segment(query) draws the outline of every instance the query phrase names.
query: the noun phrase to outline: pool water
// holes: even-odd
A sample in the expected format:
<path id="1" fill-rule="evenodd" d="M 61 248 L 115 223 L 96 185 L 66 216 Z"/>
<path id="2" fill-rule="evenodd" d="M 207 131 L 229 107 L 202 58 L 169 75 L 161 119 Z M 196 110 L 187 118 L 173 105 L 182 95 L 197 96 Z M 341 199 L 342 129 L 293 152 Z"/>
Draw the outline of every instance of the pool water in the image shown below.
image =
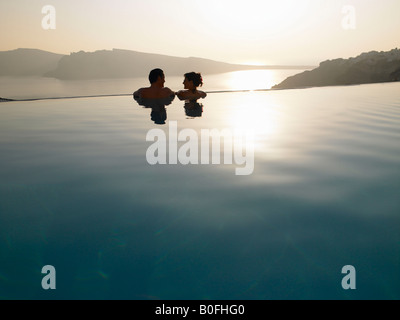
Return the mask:
<path id="1" fill-rule="evenodd" d="M 225 299 L 400 299 L 400 105 L 400 83 L 258 92 L 215 93 L 191 105 L 177 99 L 163 109 L 155 110 L 141 106 L 130 97 L 118 97 L 0 103 L 0 299 Z M 163 130 L 168 138 L 170 126 L 176 122 L 179 132 L 189 128 L 200 135 L 203 129 L 254 131 L 254 172 L 239 177 L 234 171 L 240 164 L 149 164 L 146 153 L 153 142 L 145 139 L 150 130 Z M 356 270 L 357 290 L 343 290 L 341 268 L 351 264 Z M 56 268 L 56 290 L 43 290 L 41 269 L 47 264 Z"/>

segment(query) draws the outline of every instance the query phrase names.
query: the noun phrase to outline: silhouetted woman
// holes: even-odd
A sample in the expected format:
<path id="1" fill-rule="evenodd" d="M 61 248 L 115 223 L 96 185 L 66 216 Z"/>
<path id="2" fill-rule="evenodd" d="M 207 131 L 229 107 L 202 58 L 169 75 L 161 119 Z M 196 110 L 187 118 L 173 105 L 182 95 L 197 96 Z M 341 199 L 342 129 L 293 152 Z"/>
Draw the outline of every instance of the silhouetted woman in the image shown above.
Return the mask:
<path id="1" fill-rule="evenodd" d="M 183 83 L 186 90 L 182 90 L 178 92 L 177 93 L 178 98 L 182 100 L 196 100 L 200 98 L 204 98 L 208 95 L 204 92 L 196 89 L 204 84 L 203 83 L 202 77 L 200 73 L 190 72 L 191 73 L 186 73 L 184 76 L 184 81 Z"/>

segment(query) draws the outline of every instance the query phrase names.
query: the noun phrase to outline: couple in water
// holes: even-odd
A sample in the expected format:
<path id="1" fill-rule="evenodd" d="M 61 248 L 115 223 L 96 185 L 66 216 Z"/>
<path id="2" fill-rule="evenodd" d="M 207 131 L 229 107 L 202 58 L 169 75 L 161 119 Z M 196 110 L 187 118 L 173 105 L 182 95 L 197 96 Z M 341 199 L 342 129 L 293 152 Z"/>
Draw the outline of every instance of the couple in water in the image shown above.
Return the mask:
<path id="1" fill-rule="evenodd" d="M 196 100 L 200 98 L 204 98 L 208 95 L 206 93 L 197 89 L 197 88 L 203 84 L 202 78 L 200 73 L 191 72 L 184 75 L 184 90 L 179 91 L 175 93 L 175 92 L 168 88 L 164 86 L 165 80 L 165 76 L 163 70 L 159 69 L 153 69 L 149 75 L 149 79 L 151 86 L 146 88 L 142 88 L 138 90 L 134 93 L 134 98 L 153 99 L 163 99 L 177 96 L 180 100 Z"/>

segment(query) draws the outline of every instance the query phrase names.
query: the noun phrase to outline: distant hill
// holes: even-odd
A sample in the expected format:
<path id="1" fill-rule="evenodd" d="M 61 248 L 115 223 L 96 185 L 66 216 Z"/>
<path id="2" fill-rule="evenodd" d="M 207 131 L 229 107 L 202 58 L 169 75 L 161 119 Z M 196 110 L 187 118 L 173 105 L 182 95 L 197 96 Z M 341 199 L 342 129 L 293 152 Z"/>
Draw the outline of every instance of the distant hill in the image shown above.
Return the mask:
<path id="1" fill-rule="evenodd" d="M 143 53 L 134 51 L 114 49 L 112 50 L 104 50 L 93 52 L 84 52 L 82 51 L 68 55 L 62 55 L 35 49 L 16 49 L 16 50 L 0 52 L 0 76 L 42 76 L 68 80 L 93 79 L 128 78 L 147 76 L 150 70 L 157 68 L 162 68 L 167 75 L 182 75 L 187 72 L 194 71 L 201 72 L 205 74 L 211 74 L 241 70 L 262 69 L 309 69 L 309 66 L 253 66 L 232 64 L 194 57 L 184 58 L 157 54 Z"/>
<path id="2" fill-rule="evenodd" d="M 18 49 L 14 50 L 0 52 L 0 76 L 40 76 L 56 68 L 63 55 L 57 54 L 35 49 Z"/>
<path id="3" fill-rule="evenodd" d="M 380 52 L 374 51 L 362 54 L 354 58 L 346 59 L 340 59 L 330 60 L 322 62 L 318 68 L 295 75 L 288 78 L 281 83 L 273 87 L 273 89 L 287 89 L 311 87 L 360 84 L 400 81 L 400 50 L 397 48 L 387 52 Z"/>
<path id="4" fill-rule="evenodd" d="M 126 50 L 114 49 L 111 51 L 104 50 L 89 53 L 81 51 L 64 57 L 60 60 L 56 69 L 45 74 L 45 76 L 68 80 L 81 79 L 118 78 L 147 77 L 151 69 L 158 68 L 162 68 L 167 75 L 182 75 L 187 72 L 194 71 L 206 74 L 211 74 L 241 70 L 257 69 L 264 68 L 304 68 L 302 67 L 286 67 L 282 66 L 264 67 L 232 64 L 194 57 L 184 58 L 170 56 L 157 54 L 152 54 Z"/>

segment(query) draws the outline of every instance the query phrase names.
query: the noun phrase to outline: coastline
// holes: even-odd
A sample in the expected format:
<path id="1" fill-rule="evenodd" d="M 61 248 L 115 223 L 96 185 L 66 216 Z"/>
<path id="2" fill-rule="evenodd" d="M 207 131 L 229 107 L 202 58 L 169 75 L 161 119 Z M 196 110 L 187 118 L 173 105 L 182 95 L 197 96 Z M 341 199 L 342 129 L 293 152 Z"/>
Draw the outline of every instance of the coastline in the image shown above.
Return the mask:
<path id="1" fill-rule="evenodd" d="M 397 48 L 387 52 L 379 52 L 373 51 L 361 54 L 354 58 L 344 59 L 340 58 L 321 62 L 318 68 L 312 70 L 308 70 L 298 74 L 289 77 L 279 84 L 275 85 L 273 89 L 291 89 L 307 87 L 317 87 L 366 84 L 375 83 L 381 83 L 396 82 L 400 81 L 400 50 Z"/>

